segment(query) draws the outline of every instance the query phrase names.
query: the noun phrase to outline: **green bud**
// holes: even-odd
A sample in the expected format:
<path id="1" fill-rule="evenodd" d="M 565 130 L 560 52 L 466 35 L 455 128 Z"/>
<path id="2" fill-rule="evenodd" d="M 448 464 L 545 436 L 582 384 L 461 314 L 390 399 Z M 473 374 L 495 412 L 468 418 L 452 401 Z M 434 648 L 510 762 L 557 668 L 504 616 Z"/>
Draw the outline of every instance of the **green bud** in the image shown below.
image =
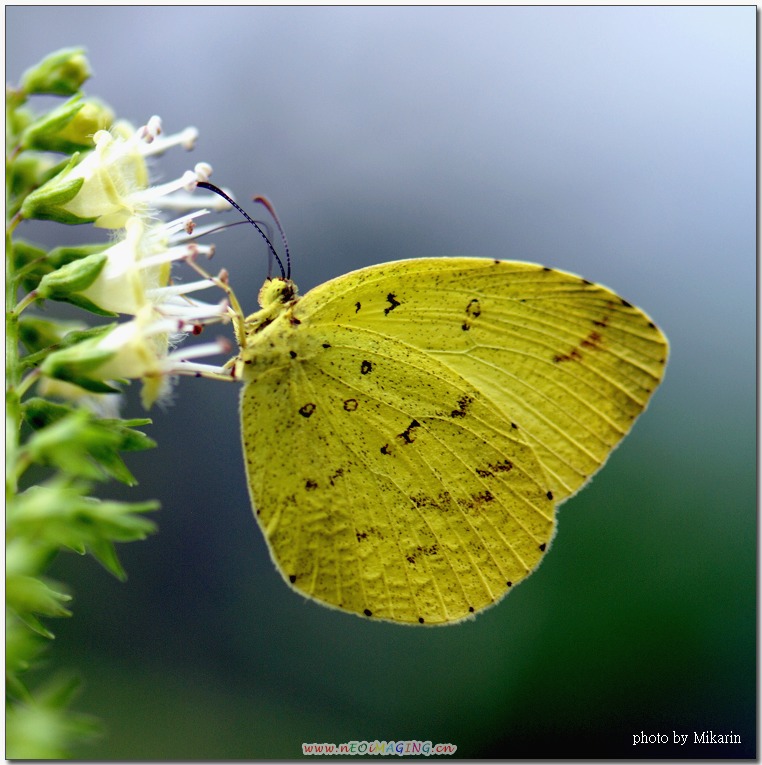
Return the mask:
<path id="1" fill-rule="evenodd" d="M 82 218 L 64 209 L 63 205 L 71 201 L 78 193 L 84 183 L 84 179 L 80 177 L 70 177 L 69 173 L 78 164 L 79 154 L 74 154 L 59 173 L 45 184 L 28 195 L 21 206 L 22 217 L 28 219 L 51 220 L 68 224 L 92 223 L 98 217 Z"/>
<path id="2" fill-rule="evenodd" d="M 75 260 L 47 274 L 41 279 L 37 289 L 38 296 L 43 299 L 52 299 L 59 300 L 64 299 L 72 293 L 79 292 L 90 286 L 103 268 L 107 260 L 107 256 L 101 253 L 97 253 L 87 257 Z"/>
<path id="3" fill-rule="evenodd" d="M 53 151 L 71 154 L 77 151 L 92 149 L 93 143 L 92 137 L 98 130 L 107 129 L 113 121 L 115 115 L 107 106 L 94 99 L 82 100 L 78 94 L 65 103 L 42 116 L 26 127 L 22 135 L 21 142 L 22 148 L 44 151 Z"/>
<path id="4" fill-rule="evenodd" d="M 42 278 L 53 271 L 69 263 L 103 251 L 107 248 L 108 244 L 95 244 L 66 247 L 58 247 L 47 253 L 33 244 L 18 238 L 12 245 L 13 249 L 15 271 L 20 280 L 20 284 L 26 293 L 36 290 Z"/>
<path id="5" fill-rule="evenodd" d="M 26 128 L 35 121 L 37 115 L 31 109 L 21 106 L 14 109 L 8 108 L 6 114 L 6 126 L 7 140 L 11 142 L 15 141 L 17 136 L 21 135 Z M 9 145 L 9 150 L 15 146 Z"/>
<path id="6" fill-rule="evenodd" d="M 29 354 L 34 354 L 51 346 L 57 345 L 61 342 L 64 332 L 60 321 L 52 321 L 26 312 L 19 318 L 19 338 Z"/>
<path id="7" fill-rule="evenodd" d="M 119 390 L 105 383 L 102 378 L 96 374 L 98 368 L 102 366 L 116 354 L 115 350 L 104 349 L 98 345 L 106 334 L 114 329 L 116 325 L 110 325 L 97 328 L 97 334 L 91 331 L 90 335 L 87 339 L 52 353 L 47 356 L 39 368 L 42 373 L 49 377 L 71 383 L 91 392 L 98 393 L 115 393 Z"/>
<path id="8" fill-rule="evenodd" d="M 44 155 L 36 153 L 24 152 L 8 165 L 7 172 L 7 181 L 10 193 L 9 207 L 7 211 L 8 217 L 15 215 L 24 199 L 29 194 L 35 189 L 41 186 L 61 170 L 61 163 L 57 161 L 50 155 Z"/>
<path id="9" fill-rule="evenodd" d="M 74 261 L 96 254 L 103 252 L 109 246 L 106 242 L 105 243 L 91 244 L 71 246 L 61 246 L 49 251 L 47 255 L 47 260 L 55 269 Z"/>
<path id="10" fill-rule="evenodd" d="M 30 270 L 33 264 L 44 264 L 48 255 L 46 251 L 22 239 L 17 239 L 13 244 L 13 260 L 14 268 L 17 273 L 23 269 Z"/>
<path id="11" fill-rule="evenodd" d="M 35 66 L 27 70 L 22 76 L 21 87 L 26 94 L 47 94 L 65 96 L 71 96 L 78 92 L 82 85 L 91 75 L 90 66 L 82 48 L 67 48 L 52 53 Z"/>

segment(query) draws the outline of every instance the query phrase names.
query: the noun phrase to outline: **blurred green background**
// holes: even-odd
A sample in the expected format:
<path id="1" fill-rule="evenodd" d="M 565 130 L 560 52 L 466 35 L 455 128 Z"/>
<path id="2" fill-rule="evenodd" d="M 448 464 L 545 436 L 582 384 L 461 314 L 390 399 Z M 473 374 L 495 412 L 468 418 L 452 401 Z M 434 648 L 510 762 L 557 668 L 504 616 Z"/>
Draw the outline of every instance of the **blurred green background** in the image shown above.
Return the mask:
<path id="1" fill-rule="evenodd" d="M 77 706 L 104 719 L 109 735 L 79 755 L 99 759 L 298 758 L 302 743 L 416 739 L 457 744 L 460 758 L 755 757 L 756 493 L 755 7 L 739 7 L 543 7 L 461 8 L 6 7 L 7 80 L 15 83 L 24 69 L 58 46 L 85 45 L 96 74 L 86 87 L 138 125 L 157 112 L 170 132 L 194 123 L 202 135 L 193 155 L 171 154 L 156 167 L 165 181 L 201 159 L 215 166 L 214 181 L 233 190 L 240 201 L 264 192 L 274 201 L 291 243 L 297 283 L 304 290 L 353 268 L 403 257 L 465 255 L 528 260 L 566 269 L 607 285 L 651 314 L 671 339 L 672 355 L 665 382 L 642 420 L 589 487 L 561 509 L 559 534 L 541 569 L 499 606 L 458 627 L 421 630 L 365 621 L 321 608 L 291 592 L 275 572 L 249 506 L 240 453 L 236 385 L 181 379 L 171 406 L 151 412 L 159 448 L 128 460 L 141 486 L 128 492 L 110 485 L 109 496 L 161 499 L 160 534 L 120 550 L 130 580 L 121 585 L 90 559 L 62 555 L 51 572 L 74 586 L 74 618 L 56 623 L 52 659 L 83 674 L 86 686 Z M 215 236 L 217 267 L 226 266 L 247 310 L 253 310 L 267 263 L 257 233 L 240 226 Z M 78 242 L 91 231 L 39 223 L 20 233 L 41 243 Z M 632 745 L 635 733 L 689 733 L 688 745 Z M 693 732 L 739 733 L 740 746 L 693 745 Z M 126 398 L 125 415 L 141 416 L 134 389 Z"/>

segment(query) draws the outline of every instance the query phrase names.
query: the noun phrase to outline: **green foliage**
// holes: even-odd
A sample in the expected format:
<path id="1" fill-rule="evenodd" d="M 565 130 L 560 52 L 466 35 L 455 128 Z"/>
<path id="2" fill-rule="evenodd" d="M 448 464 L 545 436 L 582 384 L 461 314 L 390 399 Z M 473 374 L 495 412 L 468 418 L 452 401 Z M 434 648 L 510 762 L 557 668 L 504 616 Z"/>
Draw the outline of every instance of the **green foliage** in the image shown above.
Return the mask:
<path id="1" fill-rule="evenodd" d="M 61 212 L 56 206 L 74 197 L 83 181 L 79 178 L 57 185 L 49 181 L 79 161 L 76 152 L 92 146 L 91 134 L 111 123 L 110 111 L 96 102 L 83 99 L 79 89 L 89 75 L 89 65 L 81 49 L 56 52 L 24 74 L 20 87 L 7 91 L 7 111 L 6 374 L 6 754 L 11 759 L 70 758 L 88 738 L 101 732 L 97 721 L 69 710 L 79 683 L 75 678 L 54 671 L 46 654 L 52 635 L 50 619 L 71 616 L 72 594 L 65 585 L 44 575 L 55 557 L 64 550 L 91 555 L 120 581 L 126 578 L 115 544 L 143 539 L 156 528 L 144 513 L 158 509 L 156 501 L 125 503 L 93 497 L 93 489 L 112 479 L 133 487 L 136 482 L 121 453 L 151 448 L 156 444 L 137 428 L 150 424 L 148 419 L 128 420 L 98 415 L 99 400 L 117 390 L 107 381 L 87 378 L 88 364 L 94 364 L 92 353 L 83 360 L 77 349 L 100 339 L 113 328 L 34 315 L 27 309 L 45 299 L 69 302 L 102 316 L 105 312 L 77 293 L 93 283 L 105 265 L 104 245 L 57 248 L 49 252 L 29 242 L 11 237 L 23 217 L 48 218 L 68 223 L 82 223 L 82 218 Z M 37 93 L 72 96 L 66 103 L 38 116 L 26 107 L 28 96 Z M 64 373 L 57 354 L 70 354 L 84 370 L 79 379 L 76 364 Z M 47 367 L 68 383 L 49 383 L 47 390 L 39 386 Z M 45 153 L 52 151 L 69 155 L 62 161 Z M 38 396 L 29 393 L 38 384 Z"/>

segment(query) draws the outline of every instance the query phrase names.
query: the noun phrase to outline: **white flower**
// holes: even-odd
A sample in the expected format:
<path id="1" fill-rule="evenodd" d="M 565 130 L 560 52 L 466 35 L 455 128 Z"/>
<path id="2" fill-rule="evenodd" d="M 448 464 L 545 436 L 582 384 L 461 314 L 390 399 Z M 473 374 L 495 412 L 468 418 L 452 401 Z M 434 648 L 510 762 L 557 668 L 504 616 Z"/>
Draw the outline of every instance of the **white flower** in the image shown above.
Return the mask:
<path id="1" fill-rule="evenodd" d="M 231 315 L 225 298 L 215 305 L 195 299 L 192 293 L 220 285 L 219 279 L 203 278 L 184 283 L 172 279 L 172 263 L 214 253 L 212 246 L 199 244 L 196 239 L 210 229 L 196 228 L 196 219 L 215 209 L 228 209 L 228 202 L 216 195 L 192 195 L 198 182 L 207 180 L 213 168 L 202 162 L 176 180 L 150 187 L 146 159 L 179 144 L 190 148 L 198 135 L 194 127 L 164 138 L 160 121 L 156 116 L 136 132 L 119 123 L 94 135 L 95 149 L 78 164 L 72 164 L 43 188 L 27 207 L 28 216 L 77 222 L 93 220 L 96 226 L 123 229 L 109 248 L 62 267 L 43 278 L 37 291 L 41 297 L 64 300 L 89 308 L 134 317 L 86 340 L 48 355 L 40 369 L 50 378 L 70 382 L 98 395 L 112 390 L 111 380 L 142 379 L 142 401 L 146 408 L 167 394 L 172 376 L 179 374 L 208 374 L 229 378 L 227 367 L 209 367 L 188 360 L 229 351 L 229 342 L 221 341 L 194 346 L 184 350 L 172 350 L 187 333 L 197 334 L 205 324 L 228 321 Z M 192 210 L 188 214 L 166 223 L 158 217 L 160 209 Z"/>
<path id="2" fill-rule="evenodd" d="M 180 320 L 163 316 L 147 304 L 132 320 L 110 327 L 104 327 L 102 333 L 48 355 L 39 369 L 49 378 L 72 383 L 92 393 L 118 392 L 110 383 L 127 379 L 140 379 L 143 383 L 141 398 L 144 408 L 149 408 L 158 400 L 168 396 L 172 377 L 179 374 L 194 375 L 206 372 L 207 366 L 188 361 L 203 356 L 230 353 L 230 342 L 224 338 L 183 349 L 169 350 L 182 339 L 184 323 Z M 216 372 L 218 377 L 231 378 L 225 367 L 208 367 Z"/>
<path id="3" fill-rule="evenodd" d="M 213 287 L 213 281 L 205 279 L 185 284 L 171 284 L 170 272 L 172 263 L 202 254 L 210 257 L 214 248 L 209 245 L 198 245 L 186 231 L 193 219 L 208 212 L 201 210 L 169 223 L 151 222 L 135 217 L 126 220 L 124 238 L 105 250 L 106 262 L 96 279 L 80 294 L 106 311 L 136 315 L 146 304 L 155 307 L 159 313 L 167 316 L 188 317 L 201 322 L 219 320 L 225 316 L 224 303 L 217 306 L 190 300 L 186 297 L 189 293 Z"/>
<path id="4" fill-rule="evenodd" d="M 172 200 L 167 198 L 179 191 L 189 192 L 194 189 L 197 181 L 206 179 L 212 170 L 207 164 L 199 163 L 194 171 L 186 171 L 181 177 L 158 186 L 149 187 L 148 157 L 159 154 L 179 144 L 190 150 L 197 137 L 197 129 L 190 127 L 176 134 L 165 137 L 161 135 L 161 120 L 153 116 L 145 126 L 130 132 L 125 122 L 117 123 L 110 131 L 100 130 L 92 137 L 96 147 L 75 164 L 75 159 L 58 175 L 26 198 L 22 211 L 25 217 L 57 220 L 68 223 L 93 221 L 98 228 L 122 228 L 130 217 L 155 217 L 157 210 L 167 206 L 177 209 L 190 209 L 198 206 L 199 200 L 185 193 Z M 224 209 L 223 201 L 208 195 L 204 200 L 211 209 Z"/>

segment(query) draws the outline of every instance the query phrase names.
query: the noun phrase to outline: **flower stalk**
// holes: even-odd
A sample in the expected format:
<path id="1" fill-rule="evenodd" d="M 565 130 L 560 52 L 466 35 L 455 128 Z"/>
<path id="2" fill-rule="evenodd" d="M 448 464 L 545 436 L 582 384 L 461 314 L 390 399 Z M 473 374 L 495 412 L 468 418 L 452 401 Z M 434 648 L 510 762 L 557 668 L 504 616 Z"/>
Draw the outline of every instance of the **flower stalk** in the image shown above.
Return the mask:
<path id="1" fill-rule="evenodd" d="M 41 685 L 31 686 L 26 678 L 53 636 L 48 620 L 71 615 L 69 589 L 44 575 L 51 561 L 61 550 L 93 555 L 112 575 L 124 579 L 115 544 L 143 539 L 156 528 L 144 513 L 158 509 L 155 501 L 113 502 L 97 498 L 97 487 L 112 479 L 132 486 L 136 483 L 121 454 L 155 446 L 142 430 L 151 420 L 118 418 L 116 402 L 122 383 L 134 378 L 142 382 L 141 400 L 146 408 L 168 395 L 176 374 L 195 374 L 205 367 L 195 359 L 228 350 L 224 340 L 181 349 L 183 339 L 210 324 L 229 320 L 228 302 L 209 303 L 196 299 L 197 292 L 218 286 L 218 279 L 204 278 L 184 283 L 172 279 L 173 264 L 213 253 L 213 247 L 197 243 L 196 220 L 212 210 L 228 207 L 219 197 L 193 195 L 197 183 L 207 179 L 212 169 L 202 162 L 172 181 L 151 187 L 147 159 L 179 146 L 190 150 L 198 135 L 193 127 L 165 136 L 158 116 L 137 129 L 115 119 L 109 107 L 80 92 L 91 71 L 83 50 L 70 48 L 52 54 L 24 74 L 18 87 L 7 89 L 6 198 L 6 681 L 6 757 L 37 759 L 71 757 L 99 728 L 97 721 L 69 710 L 78 684 L 52 671 Z M 111 229 L 111 244 L 47 249 L 16 236 L 33 219 Z M 82 309 L 82 321 L 63 321 L 37 311 L 44 304 L 62 302 Z M 56 95 L 68 99 L 44 114 L 34 114 L 29 105 L 36 94 Z M 184 213 L 172 221 L 161 218 L 166 210 Z"/>

